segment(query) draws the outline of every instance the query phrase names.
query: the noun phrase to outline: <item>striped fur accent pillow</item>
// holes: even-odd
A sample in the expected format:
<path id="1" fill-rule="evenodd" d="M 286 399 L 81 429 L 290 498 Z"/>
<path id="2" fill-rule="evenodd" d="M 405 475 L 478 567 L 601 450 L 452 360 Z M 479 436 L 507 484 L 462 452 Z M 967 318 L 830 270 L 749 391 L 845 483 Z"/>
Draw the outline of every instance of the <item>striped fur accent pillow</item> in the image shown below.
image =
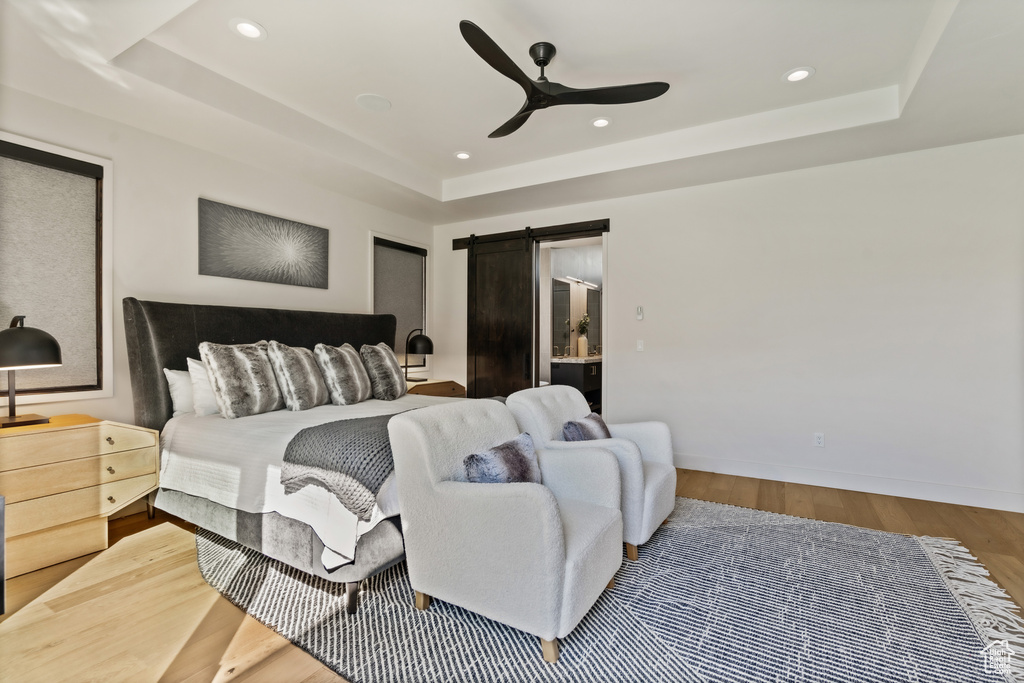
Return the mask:
<path id="1" fill-rule="evenodd" d="M 401 367 L 393 351 L 387 344 L 382 342 L 374 346 L 364 344 L 359 351 L 372 385 L 374 398 L 381 400 L 394 400 L 407 393 L 407 385 Z"/>
<path id="2" fill-rule="evenodd" d="M 576 421 L 568 421 L 563 426 L 563 439 L 566 441 L 580 441 L 595 440 L 611 438 L 610 432 L 606 424 L 598 414 L 592 413 L 586 417 Z"/>
<path id="3" fill-rule="evenodd" d="M 268 342 L 261 341 L 253 344 L 227 345 L 203 342 L 199 346 L 201 357 L 207 368 L 214 394 L 221 413 L 226 418 L 238 418 L 281 409 L 284 403 L 268 354 Z"/>
<path id="4" fill-rule="evenodd" d="M 320 343 L 315 346 L 314 357 L 327 386 L 331 402 L 335 405 L 352 405 L 368 399 L 372 397 L 372 385 L 360 355 L 351 344 L 345 343 L 340 348 Z"/>
<path id="5" fill-rule="evenodd" d="M 312 351 L 306 348 L 288 346 L 272 340 L 267 349 L 279 387 L 283 396 L 284 403 L 289 410 L 296 411 L 304 410 L 326 404 L 330 399 L 329 393 L 315 359 Z"/>

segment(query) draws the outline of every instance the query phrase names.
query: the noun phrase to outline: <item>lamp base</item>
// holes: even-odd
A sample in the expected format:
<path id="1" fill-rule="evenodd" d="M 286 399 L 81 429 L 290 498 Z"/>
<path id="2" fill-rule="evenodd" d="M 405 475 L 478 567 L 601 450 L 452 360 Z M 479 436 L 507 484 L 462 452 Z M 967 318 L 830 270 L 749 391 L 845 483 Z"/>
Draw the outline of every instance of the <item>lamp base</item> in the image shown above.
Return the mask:
<path id="1" fill-rule="evenodd" d="M 44 424 L 49 423 L 50 418 L 35 414 L 24 414 L 11 417 L 0 417 L 0 428 L 24 426 L 31 425 Z"/>
<path id="2" fill-rule="evenodd" d="M 406 381 L 409 382 L 419 382 L 428 381 L 428 378 L 407 378 Z"/>

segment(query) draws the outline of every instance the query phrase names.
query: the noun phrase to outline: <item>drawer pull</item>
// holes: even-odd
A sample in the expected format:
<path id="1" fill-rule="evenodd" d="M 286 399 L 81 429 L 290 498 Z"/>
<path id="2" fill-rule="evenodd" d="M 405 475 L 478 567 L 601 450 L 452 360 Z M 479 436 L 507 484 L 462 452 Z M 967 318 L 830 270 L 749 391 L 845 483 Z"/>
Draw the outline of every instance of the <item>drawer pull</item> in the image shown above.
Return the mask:
<path id="1" fill-rule="evenodd" d="M 109 466 L 105 469 L 111 474 L 115 474 L 115 469 L 111 466 Z"/>
<path id="2" fill-rule="evenodd" d="M 106 442 L 110 445 L 114 445 L 115 441 L 114 440 L 112 437 L 108 436 L 107 438 L 106 436 Z"/>
<path id="3" fill-rule="evenodd" d="M 112 496 L 108 496 L 107 499 L 112 504 L 116 502 L 115 498 Z"/>

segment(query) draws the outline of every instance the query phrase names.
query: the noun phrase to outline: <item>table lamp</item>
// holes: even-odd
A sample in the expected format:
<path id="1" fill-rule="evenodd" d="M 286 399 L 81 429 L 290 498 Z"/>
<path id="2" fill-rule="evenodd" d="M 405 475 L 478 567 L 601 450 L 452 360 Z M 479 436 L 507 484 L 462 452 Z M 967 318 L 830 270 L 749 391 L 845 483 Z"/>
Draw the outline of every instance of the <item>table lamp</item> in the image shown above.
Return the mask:
<path id="1" fill-rule="evenodd" d="M 49 418 L 34 414 L 16 416 L 15 370 L 19 370 L 60 366 L 62 362 L 60 346 L 53 336 L 41 330 L 24 326 L 25 316 L 14 316 L 9 328 L 0 331 L 0 371 L 8 370 L 8 385 L 9 417 L 0 417 L 0 428 L 49 423 Z"/>
<path id="2" fill-rule="evenodd" d="M 422 332 L 422 328 L 418 328 L 411 331 L 407 337 L 405 351 L 405 377 L 407 382 L 413 382 L 426 381 L 426 378 L 408 378 L 408 356 L 410 352 L 417 354 L 433 354 L 433 344 L 431 339 L 427 336 L 423 334 L 417 334 L 413 336 L 415 332 Z"/>

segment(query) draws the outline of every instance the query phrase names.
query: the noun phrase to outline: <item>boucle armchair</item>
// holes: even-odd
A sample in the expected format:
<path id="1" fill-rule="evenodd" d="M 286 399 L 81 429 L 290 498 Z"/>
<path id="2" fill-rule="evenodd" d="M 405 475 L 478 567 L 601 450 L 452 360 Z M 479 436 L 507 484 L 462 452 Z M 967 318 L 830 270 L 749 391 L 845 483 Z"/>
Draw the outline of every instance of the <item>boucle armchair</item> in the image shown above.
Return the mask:
<path id="1" fill-rule="evenodd" d="M 428 609 L 431 596 L 540 637 L 545 661 L 558 659 L 558 641 L 577 625 L 606 587 L 612 587 L 615 572 L 621 565 L 622 522 L 619 507 L 618 469 L 614 456 L 600 448 L 577 452 L 537 451 L 542 483 L 468 483 L 463 459 L 514 439 L 521 433 L 512 414 L 501 402 L 481 398 L 428 407 L 396 415 L 389 424 L 409 576 L 418 609 Z"/>
<path id="2" fill-rule="evenodd" d="M 538 448 L 553 449 L 604 448 L 614 453 L 619 463 L 621 486 L 621 505 L 627 558 L 638 560 L 638 546 L 646 542 L 675 507 L 676 473 L 669 430 L 664 422 L 644 422 L 607 425 L 612 438 L 587 441 L 565 442 L 562 435 L 564 423 L 587 417 L 591 411 L 583 395 L 573 387 L 561 385 L 550 385 L 518 391 L 509 396 L 506 402 L 522 430 L 530 434 Z"/>

